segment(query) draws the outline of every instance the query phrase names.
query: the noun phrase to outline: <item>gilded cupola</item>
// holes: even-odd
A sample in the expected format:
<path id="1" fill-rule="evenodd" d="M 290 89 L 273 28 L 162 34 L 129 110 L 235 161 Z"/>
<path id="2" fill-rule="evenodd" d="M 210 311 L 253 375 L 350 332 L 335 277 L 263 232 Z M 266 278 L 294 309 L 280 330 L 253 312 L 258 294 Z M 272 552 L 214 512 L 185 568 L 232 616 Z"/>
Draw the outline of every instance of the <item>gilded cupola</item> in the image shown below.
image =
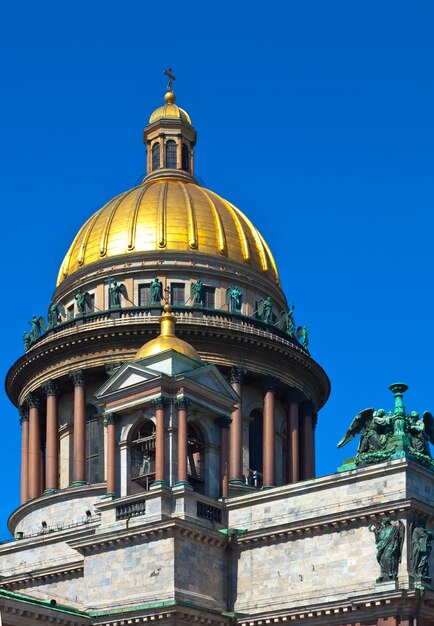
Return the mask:
<path id="1" fill-rule="evenodd" d="M 168 70 L 169 82 L 164 104 L 152 113 L 149 124 L 144 130 L 144 141 L 147 151 L 147 174 L 140 185 L 119 195 L 88 219 L 75 238 L 61 266 L 57 282 L 58 286 L 72 274 L 90 265 L 121 261 L 124 256 L 127 263 L 153 254 L 155 258 L 168 258 L 178 254 L 187 255 L 195 262 L 210 256 L 249 268 L 260 273 L 275 285 L 280 285 L 275 261 L 264 239 L 245 215 L 232 204 L 212 191 L 200 186 L 194 176 L 194 149 L 197 134 L 191 123 L 189 115 L 175 103 L 176 98 L 173 89 L 173 74 Z"/>

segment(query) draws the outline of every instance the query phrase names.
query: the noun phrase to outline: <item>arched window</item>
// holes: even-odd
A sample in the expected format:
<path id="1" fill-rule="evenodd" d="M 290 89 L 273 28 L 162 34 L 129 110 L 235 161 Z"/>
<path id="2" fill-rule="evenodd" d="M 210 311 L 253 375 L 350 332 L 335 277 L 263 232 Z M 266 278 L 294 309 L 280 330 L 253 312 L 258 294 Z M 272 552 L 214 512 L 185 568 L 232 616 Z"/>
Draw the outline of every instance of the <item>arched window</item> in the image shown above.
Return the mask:
<path id="1" fill-rule="evenodd" d="M 249 425 L 249 473 L 247 477 L 247 483 L 252 486 L 257 487 L 262 486 L 263 454 L 262 450 L 263 440 L 263 420 L 262 411 L 255 409 L 250 414 L 251 421 Z"/>
<path id="2" fill-rule="evenodd" d="M 187 440 L 188 444 L 187 451 L 187 467 L 188 479 L 196 492 L 205 493 L 205 449 L 203 436 L 199 429 L 193 424 L 189 423 L 187 429 Z"/>
<path id="3" fill-rule="evenodd" d="M 160 166 L 160 145 L 159 143 L 155 143 L 152 148 L 152 170 L 157 170 Z"/>
<path id="4" fill-rule="evenodd" d="M 188 148 L 186 144 L 183 144 L 182 149 L 182 169 L 185 171 L 190 172 L 190 153 Z"/>
<path id="5" fill-rule="evenodd" d="M 85 475 L 86 481 L 92 484 L 102 482 L 104 479 L 102 468 L 102 456 L 101 452 L 103 448 L 102 429 L 102 425 L 98 418 L 98 409 L 93 405 L 89 404 L 86 408 L 86 458 Z"/>
<path id="6" fill-rule="evenodd" d="M 176 169 L 177 165 L 176 152 L 176 142 L 172 140 L 170 140 L 166 142 L 166 168 L 169 168 Z"/>
<path id="7" fill-rule="evenodd" d="M 131 473 L 132 493 L 144 490 L 148 490 L 155 478 L 155 449 L 156 443 L 155 426 L 152 421 L 148 420 L 138 426 L 133 433 L 131 440 Z"/>

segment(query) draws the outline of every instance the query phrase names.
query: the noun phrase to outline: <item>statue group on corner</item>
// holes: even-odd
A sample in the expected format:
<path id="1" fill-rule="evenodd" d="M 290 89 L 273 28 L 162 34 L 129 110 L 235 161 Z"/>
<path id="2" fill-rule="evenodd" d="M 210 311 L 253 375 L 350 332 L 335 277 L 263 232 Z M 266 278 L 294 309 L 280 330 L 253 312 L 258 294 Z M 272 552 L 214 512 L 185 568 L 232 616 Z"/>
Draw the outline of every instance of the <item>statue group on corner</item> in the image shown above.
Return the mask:
<path id="1" fill-rule="evenodd" d="M 367 465 L 405 456 L 434 469 L 434 465 L 429 444 L 434 444 L 434 419 L 432 413 L 425 411 L 421 420 L 417 411 L 407 414 L 401 404 L 397 404 L 394 412 L 387 413 L 384 409 L 375 410 L 371 408 L 365 409 L 356 415 L 342 439 L 336 444 L 339 448 L 344 446 L 359 434 L 360 439 L 355 459 L 355 465 Z"/>

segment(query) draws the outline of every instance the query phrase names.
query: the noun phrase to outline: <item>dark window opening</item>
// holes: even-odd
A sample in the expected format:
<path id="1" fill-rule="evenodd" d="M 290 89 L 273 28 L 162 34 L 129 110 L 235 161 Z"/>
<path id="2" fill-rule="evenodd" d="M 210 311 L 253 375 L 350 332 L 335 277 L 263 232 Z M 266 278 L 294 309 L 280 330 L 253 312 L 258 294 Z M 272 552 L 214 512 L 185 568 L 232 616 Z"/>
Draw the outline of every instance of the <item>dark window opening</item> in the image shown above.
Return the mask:
<path id="1" fill-rule="evenodd" d="M 159 143 L 155 143 L 152 148 L 152 170 L 157 170 L 160 166 L 160 145 Z"/>
<path id="2" fill-rule="evenodd" d="M 188 148 L 186 144 L 183 144 L 182 149 L 182 169 L 185 171 L 190 172 L 190 153 Z"/>
<path id="3" fill-rule="evenodd" d="M 203 303 L 206 308 L 215 308 L 215 289 L 214 287 L 204 286 L 203 289 Z"/>
<path id="4" fill-rule="evenodd" d="M 166 168 L 169 168 L 176 169 L 177 165 L 176 150 L 176 142 L 171 140 L 170 140 L 166 142 Z"/>
<path id="5" fill-rule="evenodd" d="M 249 425 L 249 463 L 248 474 L 245 478 L 247 483 L 252 486 L 258 487 L 262 486 L 263 450 L 262 452 L 263 432 L 263 421 L 262 412 L 255 408 L 250 415 L 251 421 Z"/>
<path id="6" fill-rule="evenodd" d="M 90 483 L 98 483 L 103 481 L 103 476 L 101 471 L 100 454 L 102 450 L 101 433 L 101 426 L 98 419 L 98 409 L 93 405 L 87 405 L 86 410 L 86 481 Z"/>
<path id="7" fill-rule="evenodd" d="M 143 285 L 139 285 L 139 306 L 143 306 L 144 307 L 149 306 L 151 302 L 151 291 L 150 284 L 141 284 Z"/>
<path id="8" fill-rule="evenodd" d="M 171 283 L 171 304 L 174 306 L 185 306 L 185 283 Z"/>
<path id="9" fill-rule="evenodd" d="M 196 492 L 204 493 L 205 489 L 205 465 L 204 442 L 201 432 L 192 424 L 188 424 L 187 431 L 187 440 L 188 444 L 187 451 L 187 467 L 188 479 Z"/>
<path id="10" fill-rule="evenodd" d="M 149 420 L 140 425 L 133 434 L 131 442 L 131 477 L 134 487 L 133 492 L 144 490 L 148 490 L 155 479 L 155 455 L 156 443 L 155 426 L 153 422 Z"/>
<path id="11" fill-rule="evenodd" d="M 74 319 L 74 304 L 73 304 L 68 307 L 67 306 L 66 315 L 67 320 L 71 320 Z"/>
<path id="12" fill-rule="evenodd" d="M 85 307 L 85 313 L 89 313 L 94 311 L 95 309 L 95 294 L 89 294 L 89 305 L 87 301 L 86 300 Z"/>

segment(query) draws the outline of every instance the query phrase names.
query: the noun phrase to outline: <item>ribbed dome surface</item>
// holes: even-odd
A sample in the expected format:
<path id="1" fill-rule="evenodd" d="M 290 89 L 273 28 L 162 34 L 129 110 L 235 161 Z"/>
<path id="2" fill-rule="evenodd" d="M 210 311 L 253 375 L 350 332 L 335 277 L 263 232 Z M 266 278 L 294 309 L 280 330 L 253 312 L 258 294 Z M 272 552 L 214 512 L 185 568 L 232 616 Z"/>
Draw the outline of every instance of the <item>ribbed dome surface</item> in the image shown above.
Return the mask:
<path id="1" fill-rule="evenodd" d="M 114 198 L 88 220 L 80 230 L 72 244 L 60 268 L 57 284 L 84 266 L 109 258 L 123 256 L 139 252 L 148 253 L 164 251 L 171 252 L 178 251 L 191 254 L 191 259 L 200 254 L 210 255 L 235 262 L 245 264 L 267 276 L 279 285 L 278 272 L 272 255 L 265 241 L 247 218 L 236 207 L 213 192 L 188 181 L 177 179 L 176 175 L 172 178 L 154 178 Z"/>
<path id="2" fill-rule="evenodd" d="M 156 121 L 163 118 L 166 119 L 168 118 L 181 119 L 191 124 L 191 119 L 187 112 L 173 103 L 169 103 L 157 108 L 152 114 L 149 120 L 149 125 Z"/>

